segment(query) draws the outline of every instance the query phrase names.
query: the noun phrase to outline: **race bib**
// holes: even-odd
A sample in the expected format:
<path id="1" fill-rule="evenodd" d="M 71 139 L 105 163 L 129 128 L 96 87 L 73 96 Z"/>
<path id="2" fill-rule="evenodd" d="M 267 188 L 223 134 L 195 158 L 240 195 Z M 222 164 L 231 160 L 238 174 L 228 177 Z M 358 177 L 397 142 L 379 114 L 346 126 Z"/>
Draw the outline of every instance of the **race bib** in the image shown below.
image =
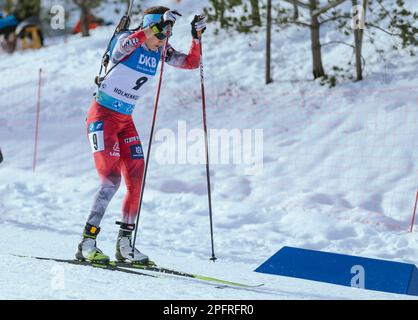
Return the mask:
<path id="1" fill-rule="evenodd" d="M 103 121 L 96 121 L 98 122 L 91 123 L 89 124 L 88 129 L 88 134 L 91 148 L 93 153 L 99 152 L 105 150 L 104 141 L 104 125 Z"/>

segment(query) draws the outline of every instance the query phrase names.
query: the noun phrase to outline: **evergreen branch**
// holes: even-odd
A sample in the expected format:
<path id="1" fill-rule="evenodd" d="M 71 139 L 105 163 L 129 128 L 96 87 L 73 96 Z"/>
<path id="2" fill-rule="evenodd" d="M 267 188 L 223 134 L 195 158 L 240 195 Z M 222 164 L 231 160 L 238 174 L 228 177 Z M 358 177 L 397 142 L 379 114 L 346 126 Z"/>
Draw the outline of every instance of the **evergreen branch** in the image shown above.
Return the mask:
<path id="1" fill-rule="evenodd" d="M 383 11 L 385 11 L 385 12 L 389 17 L 391 21 L 394 21 L 393 17 L 392 17 L 390 12 L 384 7 L 380 1 L 377 1 L 377 2 Z"/>

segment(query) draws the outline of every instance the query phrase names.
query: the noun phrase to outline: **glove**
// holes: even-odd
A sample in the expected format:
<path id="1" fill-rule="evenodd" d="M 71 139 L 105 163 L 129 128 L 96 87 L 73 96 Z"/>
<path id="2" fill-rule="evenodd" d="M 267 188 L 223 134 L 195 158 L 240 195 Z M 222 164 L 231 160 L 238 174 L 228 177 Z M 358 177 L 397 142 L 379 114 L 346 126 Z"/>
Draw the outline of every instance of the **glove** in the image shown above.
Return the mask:
<path id="1" fill-rule="evenodd" d="M 174 10 L 169 10 L 165 12 L 162 18 L 162 20 L 166 27 L 169 23 L 173 27 L 176 21 L 176 15 L 178 16 L 182 16 L 178 11 Z"/>
<path id="2" fill-rule="evenodd" d="M 180 13 L 174 10 L 169 10 L 164 13 L 164 14 L 161 19 L 160 22 L 155 23 L 150 26 L 153 29 L 154 33 L 162 33 L 167 26 L 170 25 L 173 27 L 176 21 L 176 15 L 178 16 L 182 16 Z"/>
<path id="3" fill-rule="evenodd" d="M 207 20 L 206 16 L 202 15 L 195 15 L 195 16 L 192 22 L 191 21 L 192 30 L 191 28 L 192 35 L 194 39 L 199 39 L 198 33 L 200 32 L 203 34 L 206 29 L 206 20 Z"/>

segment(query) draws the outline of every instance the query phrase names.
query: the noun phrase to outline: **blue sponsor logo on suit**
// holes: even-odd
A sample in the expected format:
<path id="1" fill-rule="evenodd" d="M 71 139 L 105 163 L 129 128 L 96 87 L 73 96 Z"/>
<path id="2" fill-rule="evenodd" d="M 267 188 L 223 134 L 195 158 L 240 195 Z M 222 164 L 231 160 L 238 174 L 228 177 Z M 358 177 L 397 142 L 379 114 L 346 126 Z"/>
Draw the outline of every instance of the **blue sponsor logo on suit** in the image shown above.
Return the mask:
<path id="1" fill-rule="evenodd" d="M 89 124 L 88 129 L 88 133 L 91 133 L 100 131 L 104 131 L 104 126 L 103 121 L 96 121 L 98 122 L 91 123 Z"/>
<path id="2" fill-rule="evenodd" d="M 144 159 L 144 155 L 143 150 L 141 145 L 135 145 L 130 147 L 131 153 L 132 160 L 133 159 Z"/>

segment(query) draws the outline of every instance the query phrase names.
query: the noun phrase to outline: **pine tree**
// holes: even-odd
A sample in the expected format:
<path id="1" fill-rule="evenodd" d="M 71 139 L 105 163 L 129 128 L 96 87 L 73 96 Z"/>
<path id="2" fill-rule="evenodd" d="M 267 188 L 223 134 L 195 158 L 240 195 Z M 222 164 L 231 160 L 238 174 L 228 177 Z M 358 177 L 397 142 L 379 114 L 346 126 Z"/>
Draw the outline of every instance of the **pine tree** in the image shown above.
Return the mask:
<path id="1" fill-rule="evenodd" d="M 41 10 L 41 1 L 39 0 L 18 0 L 13 8 L 13 11 L 16 18 L 20 21 L 22 21 L 30 17 L 34 16 L 39 18 Z"/>
<path id="2" fill-rule="evenodd" d="M 261 10 L 266 6 L 260 6 L 259 0 L 210 0 L 210 6 L 204 9 L 204 12 L 208 18 L 208 22 L 219 22 L 221 29 L 227 30 L 231 28 L 241 33 L 257 32 L 262 25 L 262 19 Z M 241 12 L 238 16 L 237 12 Z"/>
<path id="3" fill-rule="evenodd" d="M 320 29 L 322 24 L 328 22 L 321 18 L 325 13 L 347 1 L 348 0 L 339 0 L 329 1 L 328 4 L 322 4 L 321 6 L 318 0 L 282 0 L 282 2 L 292 5 L 278 10 L 278 18 L 276 22 L 280 27 L 286 27 L 292 24 L 303 27 L 308 28 L 310 32 L 311 44 L 312 66 L 312 71 L 314 79 L 321 78 L 327 78 L 323 64 L 321 50 L 322 46 L 320 38 Z M 298 12 L 302 9 L 308 12 L 308 19 L 301 20 L 304 16 Z"/>

